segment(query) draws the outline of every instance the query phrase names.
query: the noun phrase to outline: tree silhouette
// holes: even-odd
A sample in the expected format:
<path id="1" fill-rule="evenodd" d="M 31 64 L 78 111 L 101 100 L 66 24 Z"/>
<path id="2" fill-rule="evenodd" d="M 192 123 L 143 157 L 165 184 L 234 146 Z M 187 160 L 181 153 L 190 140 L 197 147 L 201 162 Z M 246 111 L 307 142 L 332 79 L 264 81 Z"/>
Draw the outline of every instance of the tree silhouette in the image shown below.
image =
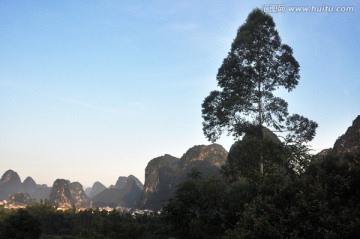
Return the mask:
<path id="1" fill-rule="evenodd" d="M 290 92 L 296 87 L 300 78 L 299 71 L 299 64 L 293 56 L 293 50 L 287 45 L 282 43 L 279 35 L 275 28 L 275 24 L 272 17 L 259 9 L 255 9 L 249 15 L 245 23 L 240 27 L 232 44 L 231 49 L 218 71 L 217 77 L 218 85 L 221 89 L 220 91 L 212 91 L 202 104 L 203 130 L 207 138 L 213 142 L 217 140 L 225 130 L 236 138 L 241 137 L 244 133 L 254 135 L 260 140 L 260 171 L 263 175 L 263 130 L 265 126 L 276 132 L 287 132 L 286 143 L 304 143 L 312 140 L 315 135 L 317 123 L 297 114 L 289 115 L 288 110 L 288 103 L 280 97 L 276 97 L 274 93 L 278 88 L 283 88 Z"/>

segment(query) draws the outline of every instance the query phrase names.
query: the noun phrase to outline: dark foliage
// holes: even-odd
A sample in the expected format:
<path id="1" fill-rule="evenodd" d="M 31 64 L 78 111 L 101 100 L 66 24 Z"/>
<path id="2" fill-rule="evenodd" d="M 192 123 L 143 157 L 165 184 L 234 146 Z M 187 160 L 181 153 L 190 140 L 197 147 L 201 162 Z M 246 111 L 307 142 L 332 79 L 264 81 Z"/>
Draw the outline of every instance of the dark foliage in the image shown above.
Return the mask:
<path id="1" fill-rule="evenodd" d="M 142 239 L 163 238 L 166 228 L 162 223 L 157 215 L 138 215 L 134 216 L 128 213 L 119 212 L 114 210 L 110 212 L 91 209 L 83 211 L 76 211 L 74 208 L 66 211 L 59 211 L 53 206 L 49 204 L 40 204 L 16 211 L 0 211 L 0 238 L 39 238 L 41 233 L 43 238 L 92 238 L 97 239 L 102 238 L 113 239 L 111 238 L 138 239 Z"/>
<path id="2" fill-rule="evenodd" d="M 7 217 L 1 225 L 0 223 L 0 238 L 23 239 L 36 239 L 40 237 L 41 231 L 40 226 L 40 222 L 26 210 L 20 209 L 14 213 Z"/>
<path id="3" fill-rule="evenodd" d="M 163 219 L 171 228 L 171 235 L 177 238 L 225 238 L 229 239 L 244 238 L 360 238 L 360 232 L 360 175 L 360 154 L 348 154 L 340 157 L 330 155 L 323 158 L 316 157 L 305 169 L 303 173 L 298 173 L 285 164 L 273 164 L 273 170 L 261 177 L 247 176 L 240 177 L 235 180 L 224 175 L 224 179 L 190 179 L 181 185 L 177 191 L 176 196 L 163 210 Z M 244 175 L 240 171 L 238 175 Z"/>
<path id="4" fill-rule="evenodd" d="M 162 212 L 164 222 L 170 225 L 170 234 L 178 238 L 193 238 L 195 239 L 216 238 L 220 237 L 224 231 L 223 222 L 222 218 L 224 214 L 221 210 L 224 198 L 223 198 L 226 187 L 223 181 L 218 178 L 206 179 L 208 180 L 191 178 L 180 185 L 177 191 L 175 199 L 171 201 L 168 205 L 164 207 Z"/>

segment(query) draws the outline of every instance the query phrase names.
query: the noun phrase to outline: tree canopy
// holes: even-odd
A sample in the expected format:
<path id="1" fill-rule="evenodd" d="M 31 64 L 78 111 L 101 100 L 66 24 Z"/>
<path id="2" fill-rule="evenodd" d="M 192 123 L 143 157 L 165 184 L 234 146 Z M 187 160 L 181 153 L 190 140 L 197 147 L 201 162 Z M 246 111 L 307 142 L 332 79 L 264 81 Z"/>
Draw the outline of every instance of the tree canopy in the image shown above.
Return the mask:
<path id="1" fill-rule="evenodd" d="M 259 9 L 255 9 L 249 15 L 245 23 L 240 27 L 232 44 L 231 49 L 218 71 L 217 79 L 220 90 L 212 91 L 202 104 L 203 130 L 207 138 L 213 142 L 217 140 L 225 130 L 236 138 L 240 137 L 245 133 L 255 133 L 261 140 L 263 125 L 277 132 L 291 132 L 286 138 L 288 142 L 307 142 L 313 139 L 317 123 L 297 114 L 289 115 L 288 110 L 288 103 L 283 99 L 274 95 L 276 89 L 283 88 L 290 92 L 296 87 L 300 79 L 299 71 L 300 65 L 293 56 L 292 47 L 282 43 L 272 17 Z"/>

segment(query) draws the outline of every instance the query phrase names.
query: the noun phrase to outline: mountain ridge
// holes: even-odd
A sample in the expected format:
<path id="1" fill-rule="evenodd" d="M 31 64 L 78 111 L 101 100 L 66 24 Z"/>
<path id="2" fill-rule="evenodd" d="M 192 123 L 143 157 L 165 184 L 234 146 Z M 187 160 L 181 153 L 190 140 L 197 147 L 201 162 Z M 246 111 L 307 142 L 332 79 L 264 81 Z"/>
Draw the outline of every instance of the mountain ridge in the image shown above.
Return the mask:
<path id="1" fill-rule="evenodd" d="M 209 145 L 196 145 L 187 150 L 180 159 L 179 159 L 168 154 L 150 160 L 145 170 L 145 178 L 144 191 L 138 207 L 145 209 L 159 210 L 165 205 L 167 201 L 174 197 L 177 186 L 181 183 L 186 180 L 188 174 L 195 168 L 199 171 L 202 177 L 206 178 L 219 175 L 221 166 L 226 163 L 227 152 L 220 144 L 211 144 Z"/>
<path id="2" fill-rule="evenodd" d="M 335 155 L 339 155 L 347 153 L 359 152 L 360 150 L 360 115 L 358 115 L 352 123 L 352 125 L 347 128 L 346 132 L 337 139 L 334 144 L 333 148 L 333 152 Z"/>
<path id="3" fill-rule="evenodd" d="M 48 199 L 53 203 L 66 205 L 87 206 L 92 200 L 95 205 L 136 207 L 144 209 L 150 209 L 159 210 L 167 201 L 173 197 L 177 186 L 186 179 L 187 175 L 193 168 L 197 168 L 203 178 L 211 177 L 219 175 L 220 167 L 228 160 L 228 153 L 220 144 L 211 144 L 209 145 L 196 145 L 190 148 L 179 158 L 167 154 L 151 159 L 148 163 L 145 169 L 145 179 L 144 184 L 133 175 L 126 176 L 119 176 L 115 184 L 107 188 L 101 183 L 97 181 L 88 190 L 86 195 L 82 185 L 78 182 L 71 182 L 65 179 L 58 179 L 54 181 L 53 187 L 49 187 L 45 184 L 41 185 L 37 184 L 33 178 L 29 176 L 22 182 L 19 175 L 12 169 L 7 170 L 2 176 L 0 180 L 0 200 L 8 200 L 10 196 L 20 193 L 29 194 L 31 198 L 42 199 Z M 333 148 L 323 150 L 316 155 L 322 157 L 330 154 L 341 155 L 349 153 L 360 152 L 360 115 L 358 115 L 346 132 L 335 141 Z"/>

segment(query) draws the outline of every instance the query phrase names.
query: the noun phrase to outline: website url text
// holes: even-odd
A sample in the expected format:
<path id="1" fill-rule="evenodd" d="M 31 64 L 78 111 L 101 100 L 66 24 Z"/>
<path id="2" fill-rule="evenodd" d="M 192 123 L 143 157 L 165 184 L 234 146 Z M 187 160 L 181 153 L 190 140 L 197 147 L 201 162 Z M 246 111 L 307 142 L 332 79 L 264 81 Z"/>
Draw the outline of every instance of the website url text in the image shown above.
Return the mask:
<path id="1" fill-rule="evenodd" d="M 267 5 L 263 5 L 263 11 L 267 13 L 278 13 L 293 12 L 298 13 L 302 12 L 315 13 L 350 13 L 355 11 L 355 7 L 353 6 L 331 6 L 327 5 L 315 6 L 316 5 L 308 6 L 289 6 L 282 4 L 265 4 Z"/>

